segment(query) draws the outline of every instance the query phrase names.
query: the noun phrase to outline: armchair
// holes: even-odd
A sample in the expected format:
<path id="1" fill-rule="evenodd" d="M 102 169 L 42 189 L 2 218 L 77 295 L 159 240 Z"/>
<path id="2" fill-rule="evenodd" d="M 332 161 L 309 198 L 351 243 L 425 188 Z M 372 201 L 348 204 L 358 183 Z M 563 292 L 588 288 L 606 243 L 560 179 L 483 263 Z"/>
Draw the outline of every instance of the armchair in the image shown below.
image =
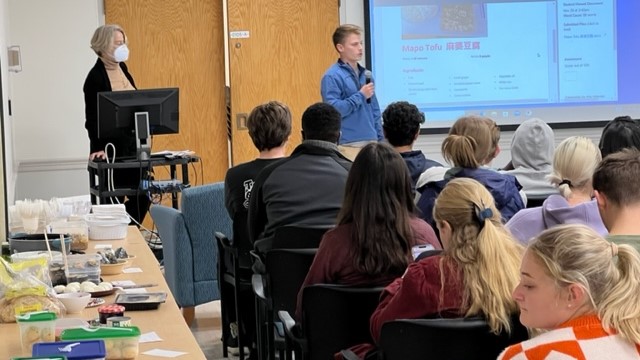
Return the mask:
<path id="1" fill-rule="evenodd" d="M 216 244 L 213 240 L 216 231 L 232 235 L 232 224 L 224 205 L 224 182 L 218 182 L 184 189 L 182 193 L 180 210 L 161 205 L 151 206 L 150 213 L 156 226 L 163 245 L 165 278 L 177 303 L 183 310 L 183 315 L 187 324 L 191 323 L 194 317 L 194 306 L 221 298 L 220 297 L 216 263 L 217 265 L 218 254 Z"/>

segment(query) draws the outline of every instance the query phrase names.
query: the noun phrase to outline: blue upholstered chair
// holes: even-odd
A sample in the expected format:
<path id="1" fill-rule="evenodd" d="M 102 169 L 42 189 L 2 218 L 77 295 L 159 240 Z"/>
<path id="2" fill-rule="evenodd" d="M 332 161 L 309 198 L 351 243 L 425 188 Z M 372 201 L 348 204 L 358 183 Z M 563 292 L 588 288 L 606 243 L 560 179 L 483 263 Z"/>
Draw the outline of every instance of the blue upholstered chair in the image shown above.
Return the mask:
<path id="1" fill-rule="evenodd" d="M 161 205 L 155 205 L 151 207 L 150 212 L 163 244 L 164 267 L 165 277 L 171 291 L 179 307 L 183 308 L 183 315 L 188 325 L 194 319 L 194 306 L 220 299 L 217 271 L 217 264 L 218 254 L 214 235 L 216 231 L 232 235 L 232 224 L 224 205 L 224 182 L 220 182 L 183 189 L 180 210 Z"/>

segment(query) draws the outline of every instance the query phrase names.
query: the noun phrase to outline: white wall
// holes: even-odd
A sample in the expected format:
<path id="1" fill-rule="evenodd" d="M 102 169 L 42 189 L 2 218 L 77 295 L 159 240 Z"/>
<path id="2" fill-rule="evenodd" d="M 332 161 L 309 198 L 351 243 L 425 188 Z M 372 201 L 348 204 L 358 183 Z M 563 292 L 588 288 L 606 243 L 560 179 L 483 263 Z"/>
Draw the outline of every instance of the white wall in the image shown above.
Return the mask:
<path id="1" fill-rule="evenodd" d="M 9 190 L 15 194 L 15 199 L 32 198 L 44 198 L 88 194 L 88 174 L 86 170 L 88 151 L 88 139 L 84 125 L 84 105 L 82 88 L 86 75 L 97 58 L 89 46 L 92 33 L 102 22 L 102 2 L 95 0 L 2 0 L 3 5 L 8 9 L 8 30 L 1 40 L 6 40 L 8 45 L 19 45 L 21 49 L 22 71 L 18 73 L 9 73 L 7 78 L 8 90 L 5 97 L 12 100 L 11 128 L 14 168 L 17 172 L 14 183 L 8 182 Z"/>
<path id="2" fill-rule="evenodd" d="M 13 203 L 14 195 L 14 190 L 16 171 L 17 166 L 14 161 L 13 150 L 12 118 L 9 115 L 8 98 L 9 100 L 9 77 L 7 51 L 8 43 L 9 14 L 8 5 L 8 0 L 0 0 L 0 64 L 2 64 L 2 85 L 3 117 L 4 121 L 3 125 L 5 134 L 4 143 L 5 162 L 4 167 L 5 184 L 7 188 L 7 203 Z"/>

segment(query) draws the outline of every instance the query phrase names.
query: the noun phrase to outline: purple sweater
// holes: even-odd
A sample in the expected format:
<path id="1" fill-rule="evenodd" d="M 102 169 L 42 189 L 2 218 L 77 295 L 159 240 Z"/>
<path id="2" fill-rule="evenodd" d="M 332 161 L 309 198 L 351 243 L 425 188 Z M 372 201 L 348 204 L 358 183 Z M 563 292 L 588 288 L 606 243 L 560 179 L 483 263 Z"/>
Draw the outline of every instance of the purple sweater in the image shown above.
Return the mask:
<path id="1" fill-rule="evenodd" d="M 560 195 L 551 195 L 546 199 L 541 207 L 523 209 L 517 213 L 507 222 L 506 227 L 510 230 L 514 237 L 522 243 L 526 245 L 532 237 L 535 237 L 543 231 L 551 227 L 562 224 L 583 224 L 589 226 L 601 235 L 609 234 L 601 219 L 598 209 L 596 201 L 594 200 L 573 206 L 569 205 L 565 198 Z"/>

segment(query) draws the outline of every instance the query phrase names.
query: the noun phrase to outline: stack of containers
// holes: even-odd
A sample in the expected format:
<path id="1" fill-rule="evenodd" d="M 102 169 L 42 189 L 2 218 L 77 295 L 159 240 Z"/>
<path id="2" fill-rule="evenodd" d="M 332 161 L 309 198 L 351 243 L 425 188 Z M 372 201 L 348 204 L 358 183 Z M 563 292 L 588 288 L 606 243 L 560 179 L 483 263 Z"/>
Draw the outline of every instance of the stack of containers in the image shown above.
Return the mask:
<path id="1" fill-rule="evenodd" d="M 100 276 L 101 272 L 100 265 L 101 256 L 98 254 L 75 254 L 67 256 L 67 261 L 68 267 L 66 276 L 67 278 L 67 283 L 77 282 L 81 283 L 85 281 L 91 281 L 97 285 L 100 284 Z"/>
<path id="2" fill-rule="evenodd" d="M 65 359 L 70 360 L 81 359 L 104 360 L 106 357 L 106 352 L 105 343 L 101 340 L 91 340 L 87 341 L 64 341 L 49 343 L 40 343 L 34 345 L 32 354 L 35 358 L 20 358 L 23 359 L 43 359 L 46 355 L 46 359 Z"/>
<path id="3" fill-rule="evenodd" d="M 131 327 L 113 327 L 85 328 L 66 329 L 61 334 L 61 339 L 67 341 L 103 340 L 105 342 L 106 354 L 106 359 L 134 359 L 138 356 L 139 350 L 139 339 L 141 334 L 138 327 L 133 326 Z"/>
<path id="4" fill-rule="evenodd" d="M 88 224 L 83 220 L 57 220 L 52 222 L 51 222 L 47 229 L 49 233 L 69 234 L 71 237 L 71 242 L 70 249 L 74 251 L 83 251 L 87 249 L 89 241 L 88 232 Z"/>
<path id="5" fill-rule="evenodd" d="M 19 325 L 21 338 L 22 349 L 23 353 L 31 353 L 32 346 L 36 343 L 43 342 L 51 342 L 55 341 L 55 322 L 57 317 L 54 312 L 46 311 L 38 311 L 36 312 L 30 312 L 23 315 L 16 315 L 16 320 Z"/>
<path id="6" fill-rule="evenodd" d="M 127 234 L 127 228 L 130 222 L 130 220 L 123 205 L 117 204 L 119 205 L 95 205 L 91 208 L 93 213 L 86 216 L 85 218 L 89 226 L 89 240 L 105 240 L 124 239 Z"/>

